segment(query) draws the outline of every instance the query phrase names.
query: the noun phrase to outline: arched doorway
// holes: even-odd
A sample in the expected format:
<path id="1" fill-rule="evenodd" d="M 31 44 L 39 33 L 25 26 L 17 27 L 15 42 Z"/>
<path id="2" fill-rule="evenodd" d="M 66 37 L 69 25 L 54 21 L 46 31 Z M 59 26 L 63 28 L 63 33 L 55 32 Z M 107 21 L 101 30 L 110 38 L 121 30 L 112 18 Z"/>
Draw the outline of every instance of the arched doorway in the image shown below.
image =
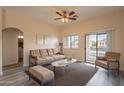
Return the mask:
<path id="1" fill-rule="evenodd" d="M 6 28 L 2 30 L 2 62 L 3 70 L 9 68 L 9 67 L 18 66 L 23 66 L 23 38 L 24 40 L 23 32 L 20 30 L 16 28 L 8 27 L 10 28 Z"/>

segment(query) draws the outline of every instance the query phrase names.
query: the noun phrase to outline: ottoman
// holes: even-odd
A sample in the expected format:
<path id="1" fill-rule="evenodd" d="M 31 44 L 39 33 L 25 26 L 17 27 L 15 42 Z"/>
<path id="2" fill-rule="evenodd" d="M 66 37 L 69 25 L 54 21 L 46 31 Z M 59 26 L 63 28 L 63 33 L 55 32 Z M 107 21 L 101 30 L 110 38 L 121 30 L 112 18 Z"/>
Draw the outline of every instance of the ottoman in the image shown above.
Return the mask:
<path id="1" fill-rule="evenodd" d="M 29 70 L 29 81 L 31 77 L 32 78 L 37 81 L 40 85 L 44 85 L 44 83 L 49 82 L 51 82 L 52 86 L 54 82 L 54 72 L 42 66 L 38 65 L 36 66 L 30 67 Z"/>

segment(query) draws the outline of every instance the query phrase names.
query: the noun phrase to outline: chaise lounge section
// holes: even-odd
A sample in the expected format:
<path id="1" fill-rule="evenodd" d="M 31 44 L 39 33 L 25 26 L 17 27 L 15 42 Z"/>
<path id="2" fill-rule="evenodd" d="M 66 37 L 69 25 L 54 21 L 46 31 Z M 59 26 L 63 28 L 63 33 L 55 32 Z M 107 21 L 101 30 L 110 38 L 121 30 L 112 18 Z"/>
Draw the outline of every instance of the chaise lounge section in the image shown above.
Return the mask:
<path id="1" fill-rule="evenodd" d="M 43 65 L 50 64 L 52 62 L 66 58 L 65 57 L 65 55 L 60 53 L 58 48 L 54 48 L 56 49 L 42 49 L 30 50 L 29 59 L 30 66 L 31 65 Z"/>
<path id="2" fill-rule="evenodd" d="M 43 85 L 47 82 L 51 82 L 52 86 L 54 83 L 54 72 L 42 66 L 38 65 L 36 66 L 30 67 L 29 70 L 29 81 L 31 77 L 32 78 L 37 81 L 40 85 Z"/>

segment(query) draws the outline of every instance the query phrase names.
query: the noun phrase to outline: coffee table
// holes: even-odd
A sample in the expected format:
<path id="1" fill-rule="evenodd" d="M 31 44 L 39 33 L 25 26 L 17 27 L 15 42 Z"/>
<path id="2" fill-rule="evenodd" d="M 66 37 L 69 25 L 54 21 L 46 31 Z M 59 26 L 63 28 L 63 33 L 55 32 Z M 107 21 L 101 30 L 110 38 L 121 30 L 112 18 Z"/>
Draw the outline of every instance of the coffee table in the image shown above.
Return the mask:
<path id="1" fill-rule="evenodd" d="M 55 69 L 58 68 L 64 68 L 69 65 L 76 62 L 78 60 L 74 59 L 68 61 L 67 59 L 63 59 L 63 60 L 56 61 L 51 63 L 51 64 L 54 68 L 54 73 L 55 71 Z"/>

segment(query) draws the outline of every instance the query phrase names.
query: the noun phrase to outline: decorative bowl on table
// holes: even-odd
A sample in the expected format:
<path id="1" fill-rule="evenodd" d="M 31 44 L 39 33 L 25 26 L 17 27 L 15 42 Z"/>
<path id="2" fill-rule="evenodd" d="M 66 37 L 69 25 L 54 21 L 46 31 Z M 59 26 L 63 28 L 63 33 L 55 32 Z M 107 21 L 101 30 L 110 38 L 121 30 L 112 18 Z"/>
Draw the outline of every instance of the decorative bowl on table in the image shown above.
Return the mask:
<path id="1" fill-rule="evenodd" d="M 67 61 L 68 62 L 72 61 L 72 58 L 69 58 L 68 56 Z"/>

